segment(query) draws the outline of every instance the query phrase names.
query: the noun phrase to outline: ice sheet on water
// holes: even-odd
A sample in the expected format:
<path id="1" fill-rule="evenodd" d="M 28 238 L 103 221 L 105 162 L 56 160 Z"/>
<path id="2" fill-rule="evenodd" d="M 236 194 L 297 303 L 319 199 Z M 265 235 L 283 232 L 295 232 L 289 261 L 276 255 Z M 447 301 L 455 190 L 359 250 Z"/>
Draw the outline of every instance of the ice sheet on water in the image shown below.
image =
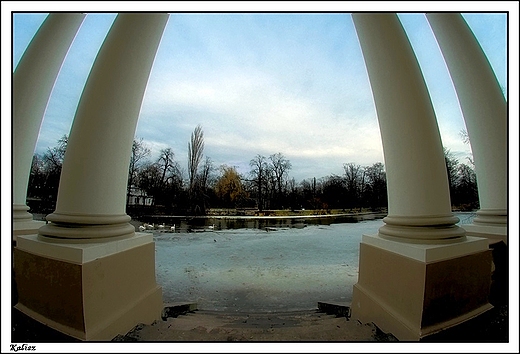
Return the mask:
<path id="1" fill-rule="evenodd" d="M 200 309 L 246 311 L 272 311 L 306 309 L 315 308 L 318 301 L 350 301 L 352 294 L 352 286 L 357 282 L 359 245 L 363 234 L 375 234 L 383 224 L 381 219 L 355 223 L 332 224 L 328 226 L 312 225 L 302 228 L 279 228 L 275 230 L 255 229 L 233 229 L 194 233 L 159 234 L 154 237 L 156 244 L 156 266 L 157 282 L 163 287 L 163 301 L 196 301 Z"/>

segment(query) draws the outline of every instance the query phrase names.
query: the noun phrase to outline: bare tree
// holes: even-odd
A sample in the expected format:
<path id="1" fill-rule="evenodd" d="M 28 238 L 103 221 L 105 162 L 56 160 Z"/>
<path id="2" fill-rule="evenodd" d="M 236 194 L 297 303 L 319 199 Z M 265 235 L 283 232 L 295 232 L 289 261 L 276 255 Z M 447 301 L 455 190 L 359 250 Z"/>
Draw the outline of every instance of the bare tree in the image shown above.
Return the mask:
<path id="1" fill-rule="evenodd" d="M 282 203 L 283 199 L 282 195 L 286 180 L 288 177 L 288 172 L 292 166 L 289 160 L 281 153 L 277 153 L 270 156 L 269 159 L 271 163 L 270 169 L 272 172 L 273 177 L 274 187 L 277 193 L 277 199 L 278 203 Z"/>
<path id="2" fill-rule="evenodd" d="M 61 170 L 65 155 L 68 142 L 68 138 L 67 135 L 63 135 L 58 141 L 58 145 L 52 148 L 48 148 L 46 152 L 43 156 L 43 159 L 46 166 L 47 170 L 56 171 L 61 174 Z"/>
<path id="3" fill-rule="evenodd" d="M 57 200 L 57 195 L 59 187 L 60 178 L 68 141 L 67 135 L 63 135 L 58 141 L 58 145 L 52 148 L 48 148 L 46 152 L 43 155 L 43 162 L 45 167 L 46 175 L 45 179 L 45 183 L 47 194 L 50 200 L 55 201 Z"/>
<path id="4" fill-rule="evenodd" d="M 127 202 L 128 204 L 131 193 L 131 188 L 137 184 L 138 172 L 142 166 L 145 158 L 149 156 L 151 152 L 149 148 L 145 145 L 142 138 L 138 139 L 134 139 L 132 147 L 132 151 L 130 160 L 129 169 L 127 188 Z"/>
<path id="5" fill-rule="evenodd" d="M 165 149 L 161 150 L 159 158 L 157 162 L 161 172 L 161 178 L 160 180 L 162 184 L 167 184 L 173 179 L 181 177 L 180 169 L 179 165 L 177 161 L 175 161 L 175 156 L 173 151 L 170 147 Z"/>
<path id="6" fill-rule="evenodd" d="M 348 207 L 352 208 L 358 205 L 360 201 L 361 189 L 364 189 L 364 173 L 361 166 L 354 163 L 345 163 L 343 166 L 345 173 L 345 178 L 347 203 Z"/>
<path id="7" fill-rule="evenodd" d="M 203 191 L 207 188 L 209 178 L 211 173 L 214 169 L 212 159 L 207 156 L 206 156 L 204 164 L 197 180 L 198 180 L 198 184 Z"/>
<path id="8" fill-rule="evenodd" d="M 252 179 L 253 189 L 255 190 L 257 198 L 258 208 L 261 212 L 263 210 L 265 201 L 265 186 L 268 181 L 268 166 L 267 161 L 265 157 L 261 155 L 256 155 L 250 162 L 251 169 L 250 174 Z"/>
<path id="9" fill-rule="evenodd" d="M 191 204 L 195 203 L 195 208 L 204 214 L 206 213 L 207 203 L 209 199 L 208 190 L 208 184 L 211 177 L 211 174 L 214 169 L 212 160 L 206 156 L 204 163 L 201 167 L 201 171 L 198 173 L 195 184 L 195 189 L 194 198 L 191 199 Z"/>
<path id="10" fill-rule="evenodd" d="M 198 168 L 200 163 L 202 159 L 204 147 L 204 140 L 202 128 L 199 124 L 192 133 L 190 142 L 188 144 L 188 166 L 189 190 L 191 194 L 194 188 L 197 175 Z"/>
<path id="11" fill-rule="evenodd" d="M 370 166 L 365 168 L 365 173 L 367 180 L 367 187 L 369 191 L 370 196 L 369 200 L 370 204 L 373 209 L 379 209 L 387 205 L 387 193 L 386 174 L 383 163 L 378 162 Z"/>
<path id="12" fill-rule="evenodd" d="M 461 137 L 464 144 L 470 144 L 470 140 L 468 132 L 464 129 L 461 129 L 459 133 L 460 137 Z M 472 156 L 467 157 L 467 158 L 473 169 L 475 168 L 474 160 L 473 160 Z"/>
<path id="13" fill-rule="evenodd" d="M 470 141 L 469 136 L 466 130 L 465 129 L 461 129 L 459 132 L 459 134 L 464 144 L 470 144 Z"/>
<path id="14" fill-rule="evenodd" d="M 153 181 L 152 185 L 155 186 L 155 192 L 153 193 L 154 203 L 158 203 L 167 207 L 169 207 L 177 203 L 182 194 L 183 186 L 182 173 L 179 165 L 175 158 L 174 152 L 171 148 L 168 148 L 161 150 L 160 155 L 156 163 L 151 165 L 149 169 L 150 170 Z"/>
<path id="15" fill-rule="evenodd" d="M 450 193 L 451 199 L 453 199 L 455 191 L 457 187 L 457 170 L 459 162 L 451 152 L 449 149 L 443 148 L 444 155 L 446 167 Z"/>

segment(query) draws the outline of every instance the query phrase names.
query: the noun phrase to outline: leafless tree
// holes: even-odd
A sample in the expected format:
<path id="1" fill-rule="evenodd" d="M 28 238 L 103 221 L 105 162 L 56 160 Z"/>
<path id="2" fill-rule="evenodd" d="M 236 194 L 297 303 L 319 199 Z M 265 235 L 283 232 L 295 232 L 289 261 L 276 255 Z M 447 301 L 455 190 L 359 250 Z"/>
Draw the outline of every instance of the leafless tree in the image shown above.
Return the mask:
<path id="1" fill-rule="evenodd" d="M 170 148 L 165 149 L 161 150 L 159 158 L 157 162 L 161 172 L 161 184 L 167 184 L 171 180 L 176 178 L 180 178 L 181 176 L 180 168 L 178 163 L 175 159 L 174 151 Z"/>
<path id="2" fill-rule="evenodd" d="M 202 167 L 202 169 L 199 175 L 198 180 L 198 184 L 202 190 L 205 190 L 207 187 L 211 172 L 214 170 L 212 159 L 207 156 L 206 155 L 205 161 Z"/>
<path id="3" fill-rule="evenodd" d="M 269 156 L 270 164 L 270 169 L 272 172 L 273 177 L 274 187 L 277 193 L 277 199 L 278 203 L 283 203 L 283 192 L 286 185 L 286 181 L 288 177 L 288 172 L 292 166 L 289 160 L 281 153 L 277 153 Z"/>
<path id="4" fill-rule="evenodd" d="M 256 155 L 250 162 L 251 169 L 250 173 L 252 180 L 251 179 L 252 184 L 257 196 L 258 210 L 262 211 L 264 207 L 265 197 L 265 185 L 268 181 L 268 165 L 267 161 L 265 157 L 261 155 Z"/>
<path id="5" fill-rule="evenodd" d="M 360 203 L 361 190 L 364 189 L 364 179 L 363 181 L 365 175 L 361 166 L 354 163 L 345 163 L 343 166 L 345 173 L 346 195 L 348 200 L 347 205 L 352 208 Z"/>
<path id="6" fill-rule="evenodd" d="M 465 129 L 461 129 L 459 132 L 459 134 L 464 144 L 469 144 L 470 142 L 469 136 L 466 130 Z"/>
<path id="7" fill-rule="evenodd" d="M 58 141 L 58 145 L 52 148 L 48 148 L 46 152 L 43 156 L 43 160 L 46 166 L 47 170 L 54 171 L 58 171 L 60 174 L 64 159 L 68 142 L 68 135 L 63 135 Z"/>
<path id="8" fill-rule="evenodd" d="M 383 163 L 378 162 L 370 166 L 365 168 L 366 181 L 367 187 L 369 191 L 370 196 L 369 201 L 371 207 L 377 209 L 382 207 L 387 204 L 387 193 L 386 174 Z"/>
<path id="9" fill-rule="evenodd" d="M 192 193 L 194 188 L 197 175 L 198 168 L 203 156 L 204 144 L 204 138 L 202 128 L 199 124 L 192 133 L 190 142 L 188 144 L 188 168 L 189 188 L 190 194 Z"/>
<path id="10" fill-rule="evenodd" d="M 132 151 L 130 160 L 129 169 L 127 188 L 127 204 L 130 197 L 131 192 L 131 188 L 137 184 L 137 179 L 139 170 L 143 164 L 144 160 L 149 156 L 151 152 L 149 148 L 145 145 L 142 138 L 138 139 L 134 139 L 132 147 Z"/>

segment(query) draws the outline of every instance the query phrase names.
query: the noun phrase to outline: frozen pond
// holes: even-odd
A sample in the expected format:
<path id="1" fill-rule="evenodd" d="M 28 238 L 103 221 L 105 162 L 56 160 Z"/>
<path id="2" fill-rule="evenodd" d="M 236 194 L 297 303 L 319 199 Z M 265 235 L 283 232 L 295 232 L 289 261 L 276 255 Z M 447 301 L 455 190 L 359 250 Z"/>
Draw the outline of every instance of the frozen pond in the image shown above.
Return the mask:
<path id="1" fill-rule="evenodd" d="M 363 234 L 375 234 L 384 221 L 378 219 L 353 223 L 341 223 L 326 225 L 302 225 L 295 227 L 229 229 L 207 228 L 202 232 L 153 232 L 156 245 L 156 270 L 157 282 L 163 289 L 163 302 L 189 301 L 198 303 L 198 309 L 240 312 L 270 312 L 315 309 L 318 301 L 351 301 L 353 286 L 357 281 L 358 269 L 359 245 Z M 464 224 L 472 215 L 458 215 Z"/>
<path id="2" fill-rule="evenodd" d="M 363 233 L 375 233 L 383 223 L 381 219 L 356 223 L 346 223 L 326 225 L 311 225 L 301 228 L 244 229 L 209 230 L 193 233 L 155 233 L 157 282 L 163 287 L 163 302 L 190 301 L 197 302 L 199 309 L 214 310 L 264 312 L 315 309 L 318 301 L 351 301 L 353 285 L 357 282 L 359 245 Z"/>

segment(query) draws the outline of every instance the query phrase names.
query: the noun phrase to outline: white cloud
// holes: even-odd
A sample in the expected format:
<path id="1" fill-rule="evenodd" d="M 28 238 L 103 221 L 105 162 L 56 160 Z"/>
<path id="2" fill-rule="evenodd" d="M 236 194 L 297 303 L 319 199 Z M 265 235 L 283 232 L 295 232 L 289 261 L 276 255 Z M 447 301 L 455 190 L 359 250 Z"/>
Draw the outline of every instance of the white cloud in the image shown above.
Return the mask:
<path id="1" fill-rule="evenodd" d="M 382 160 L 381 142 L 375 112 L 365 112 L 356 110 L 354 105 L 345 104 L 341 113 L 337 112 L 338 103 L 335 97 L 314 96 L 308 93 L 304 94 L 264 72 L 241 71 L 223 72 L 210 77 L 194 79 L 164 78 L 150 86 L 150 101 L 146 103 L 150 116 L 154 112 L 170 112 L 170 115 L 184 115 L 186 124 L 191 127 L 185 131 L 184 141 L 188 142 L 190 132 L 198 123 L 204 127 L 206 152 L 211 158 L 213 154 L 219 155 L 216 160 L 224 160 L 223 154 L 233 154 L 233 150 L 240 150 L 246 163 L 257 154 L 268 155 L 281 152 L 290 159 L 303 158 L 311 160 L 324 159 L 335 161 L 335 165 L 341 167 L 342 163 L 360 159 L 360 154 L 364 155 L 363 160 L 371 163 Z M 359 101 L 359 96 L 349 99 L 348 95 L 357 94 L 356 90 L 336 93 L 331 96 L 345 96 L 344 102 Z M 361 106 L 366 107 L 371 104 L 371 97 L 367 97 Z M 148 119 L 149 124 L 155 125 L 157 130 L 162 129 L 156 125 L 157 120 Z M 196 123 L 189 120 L 187 116 L 196 117 Z M 323 170 L 322 175 L 330 174 L 329 170 Z"/>

